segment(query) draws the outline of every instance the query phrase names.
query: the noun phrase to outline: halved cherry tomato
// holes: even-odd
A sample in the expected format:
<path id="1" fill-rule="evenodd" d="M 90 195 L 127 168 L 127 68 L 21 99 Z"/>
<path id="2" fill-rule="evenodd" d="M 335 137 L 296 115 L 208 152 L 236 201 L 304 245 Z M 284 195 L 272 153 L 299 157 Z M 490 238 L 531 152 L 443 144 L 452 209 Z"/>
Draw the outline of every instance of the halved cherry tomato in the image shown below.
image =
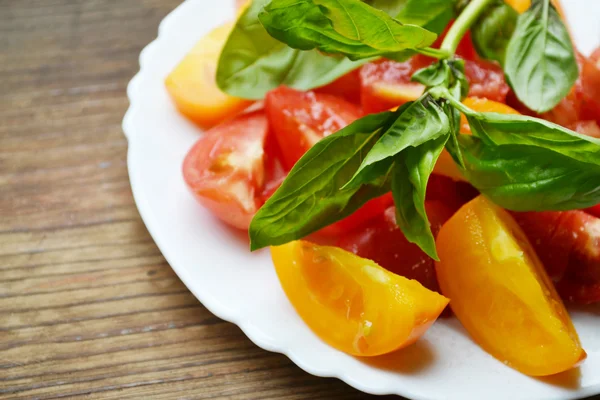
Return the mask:
<path id="1" fill-rule="evenodd" d="M 206 132 L 191 149 L 185 159 L 183 166 L 183 173 L 186 183 L 200 203 L 225 222 L 234 227 L 241 229 L 247 229 L 252 218 L 260 206 L 262 201 L 259 195 L 265 183 L 264 147 L 269 130 L 266 116 L 261 110 L 248 114 L 243 114 Z"/>
<path id="2" fill-rule="evenodd" d="M 409 242 L 396 224 L 395 207 L 392 206 L 362 229 L 344 236 L 338 241 L 337 246 L 364 258 L 372 260 L 387 270 L 410 279 L 416 280 L 428 289 L 439 292 L 439 288 L 435 274 L 434 261 L 415 244 Z M 432 231 L 435 237 L 442 226 L 452 215 L 452 210 L 441 201 L 427 201 L 425 205 Z"/>
<path id="3" fill-rule="evenodd" d="M 306 324 L 324 341 L 339 350 L 356 356 L 374 356 L 388 353 L 413 343 L 428 329 L 447 305 L 448 299 L 425 288 L 416 281 L 407 279 L 387 271 L 372 261 L 362 258 L 336 247 L 319 246 L 303 241 L 295 241 L 285 245 L 270 248 L 276 271 L 286 295 Z"/>
<path id="4" fill-rule="evenodd" d="M 541 376 L 555 374 L 574 367 L 586 357 L 569 316 L 551 281 L 522 230 L 510 215 L 480 195 L 464 206 L 442 227 L 436 242 L 441 262 L 436 262 L 437 277 L 443 294 L 451 298 L 451 308 L 474 340 L 500 361 L 528 375 Z"/>
<path id="5" fill-rule="evenodd" d="M 243 99 L 232 97 L 224 93 L 216 85 L 216 68 L 221 51 L 233 26 L 233 23 L 227 23 L 215 29 L 201 39 L 167 77 L 165 83 L 168 91 L 180 112 L 203 128 L 209 128 L 236 114 L 249 106 L 251 102 Z"/>
<path id="6" fill-rule="evenodd" d="M 318 141 L 324 137 L 334 133 L 362 116 L 360 109 L 355 105 L 335 96 L 312 92 L 303 92 L 282 86 L 268 93 L 265 100 L 265 108 L 272 128 L 283 155 L 284 166 L 289 169 Z"/>

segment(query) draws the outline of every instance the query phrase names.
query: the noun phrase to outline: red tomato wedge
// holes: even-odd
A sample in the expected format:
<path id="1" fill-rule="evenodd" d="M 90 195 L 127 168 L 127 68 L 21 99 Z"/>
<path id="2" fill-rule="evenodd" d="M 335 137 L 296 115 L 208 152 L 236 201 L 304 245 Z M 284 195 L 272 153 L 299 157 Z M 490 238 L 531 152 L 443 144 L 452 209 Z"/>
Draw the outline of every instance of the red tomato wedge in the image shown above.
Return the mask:
<path id="1" fill-rule="evenodd" d="M 600 283 L 600 219 L 585 212 L 576 210 L 561 212 L 538 212 L 512 213 L 516 220 L 531 242 L 551 278 L 555 281 L 559 281 L 566 276 L 579 282 L 586 283 Z"/>
<path id="2" fill-rule="evenodd" d="M 600 204 L 599 204 L 595 206 L 587 209 L 584 211 L 588 212 L 588 213 L 600 218 Z"/>
<path id="3" fill-rule="evenodd" d="M 360 256 L 374 261 L 379 265 L 396 274 L 416 280 L 428 289 L 439 292 L 439 288 L 435 273 L 434 261 L 428 256 L 416 245 L 409 242 L 396 224 L 395 207 L 391 206 L 384 213 L 374 219 L 362 229 L 344 236 L 338 241 L 337 246 Z M 453 211 L 443 203 L 438 201 L 426 201 L 426 209 L 434 236 L 438 233 L 442 225 L 452 216 Z"/>
<path id="4" fill-rule="evenodd" d="M 185 181 L 199 202 L 227 224 L 240 229 L 247 229 L 252 218 L 262 202 L 259 195 L 265 183 L 265 144 L 269 130 L 266 115 L 261 111 L 241 115 L 208 131 L 199 139 L 186 156 L 183 166 L 183 173 Z"/>
<path id="5" fill-rule="evenodd" d="M 360 76 L 360 68 L 359 68 L 344 75 L 327 85 L 314 90 L 318 93 L 323 93 L 338 96 L 354 104 L 360 104 L 361 95 Z"/>
<path id="6" fill-rule="evenodd" d="M 283 161 L 286 168 L 291 169 L 296 162 L 301 158 L 303 154 L 322 138 L 336 132 L 362 116 L 362 112 L 358 107 L 343 99 L 332 95 L 312 92 L 303 92 L 282 86 L 268 93 L 265 100 L 265 109 L 271 126 L 283 155 Z"/>

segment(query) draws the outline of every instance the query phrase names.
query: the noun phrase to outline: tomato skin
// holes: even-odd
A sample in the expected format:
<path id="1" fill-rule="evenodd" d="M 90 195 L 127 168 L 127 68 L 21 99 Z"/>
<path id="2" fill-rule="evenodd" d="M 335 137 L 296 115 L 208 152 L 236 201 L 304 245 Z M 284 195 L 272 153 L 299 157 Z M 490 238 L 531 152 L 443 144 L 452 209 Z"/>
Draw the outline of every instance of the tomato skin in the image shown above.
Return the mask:
<path id="1" fill-rule="evenodd" d="M 600 204 L 599 204 L 595 206 L 587 209 L 585 210 L 586 212 L 599 218 L 600 218 Z"/>
<path id="2" fill-rule="evenodd" d="M 351 215 L 331 225 L 320 230 L 319 234 L 327 236 L 339 236 L 356 230 L 364 226 L 370 221 L 383 214 L 387 207 L 394 203 L 391 193 L 387 194 L 369 201 Z"/>
<path id="3" fill-rule="evenodd" d="M 460 181 L 456 181 L 446 176 L 433 173 L 430 177 L 427 187 L 426 199 L 432 201 L 437 201 L 441 202 L 453 212 L 455 212 L 461 207 L 468 202 L 479 195 L 479 192 L 473 186 L 466 182 Z"/>
<path id="4" fill-rule="evenodd" d="M 370 222 L 364 229 L 345 235 L 337 242 L 337 246 L 364 258 L 370 259 L 389 271 L 407 278 L 416 280 L 428 289 L 439 292 L 439 288 L 435 274 L 434 261 L 428 256 L 415 244 L 409 242 L 396 224 L 395 207 L 391 206 L 381 215 Z M 441 201 L 426 201 L 426 209 L 434 236 L 438 233 L 442 226 L 452 215 L 452 210 Z"/>
<path id="5" fill-rule="evenodd" d="M 251 220 L 261 203 L 259 196 L 265 181 L 264 148 L 269 130 L 264 112 L 259 111 L 241 115 L 206 132 L 189 151 L 183 163 L 183 174 L 185 182 L 200 203 L 223 221 L 236 228 L 247 229 Z"/>
<path id="6" fill-rule="evenodd" d="M 585 305 L 600 303 L 600 282 L 587 284 L 573 281 L 569 279 L 565 279 L 557 284 L 557 289 L 563 299 L 570 302 Z"/>
<path id="7" fill-rule="evenodd" d="M 282 86 L 269 92 L 265 99 L 265 107 L 270 126 L 274 133 L 282 153 L 284 166 L 289 169 L 318 141 L 324 137 L 336 132 L 362 116 L 361 110 L 355 105 L 335 96 L 321 93 L 299 91 Z"/>
<path id="8" fill-rule="evenodd" d="M 600 283 L 600 219 L 593 216 L 583 211 L 575 210 L 562 212 L 537 212 L 513 213 L 514 218 L 528 237 L 551 278 L 557 283 L 565 277 L 580 283 Z"/>

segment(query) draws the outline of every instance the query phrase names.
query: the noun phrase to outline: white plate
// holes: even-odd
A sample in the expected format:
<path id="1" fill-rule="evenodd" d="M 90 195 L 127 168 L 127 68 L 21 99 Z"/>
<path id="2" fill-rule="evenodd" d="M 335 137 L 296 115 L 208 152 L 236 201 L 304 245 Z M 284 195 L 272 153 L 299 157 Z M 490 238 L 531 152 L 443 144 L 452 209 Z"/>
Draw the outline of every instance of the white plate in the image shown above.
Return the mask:
<path id="1" fill-rule="evenodd" d="M 441 320 L 415 345 L 393 356 L 370 361 L 361 360 L 336 351 L 319 340 L 298 317 L 281 289 L 267 251 L 250 254 L 246 240 L 216 220 L 196 203 L 184 185 L 181 173 L 182 160 L 201 132 L 176 112 L 163 85 L 164 78 L 201 36 L 233 15 L 233 1 L 187 0 L 161 22 L 158 38 L 144 49 L 140 57 L 141 70 L 127 88 L 131 106 L 122 125 L 129 142 L 128 165 L 133 192 L 140 212 L 153 238 L 176 273 L 200 301 L 217 316 L 238 325 L 252 341 L 264 349 L 285 354 L 301 368 L 314 375 L 339 378 L 358 389 L 373 394 L 396 394 L 415 399 L 571 399 L 600 393 L 600 309 L 573 312 L 573 318 L 589 357 L 578 374 L 571 374 L 554 383 L 526 377 L 498 362 L 473 343 L 456 320 Z M 588 53 L 598 44 L 600 36 L 600 0 L 564 0 L 580 50 Z"/>

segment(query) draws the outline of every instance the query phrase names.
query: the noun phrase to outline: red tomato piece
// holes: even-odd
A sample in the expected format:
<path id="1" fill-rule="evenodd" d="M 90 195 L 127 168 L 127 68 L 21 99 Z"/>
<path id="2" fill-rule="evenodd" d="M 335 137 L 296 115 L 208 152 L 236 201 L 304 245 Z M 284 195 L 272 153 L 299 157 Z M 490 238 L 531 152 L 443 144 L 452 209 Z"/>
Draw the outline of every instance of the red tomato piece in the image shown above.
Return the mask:
<path id="1" fill-rule="evenodd" d="M 266 116 L 262 110 L 239 116 L 207 131 L 196 143 L 188 153 L 183 164 L 183 174 L 186 183 L 200 203 L 220 219 L 232 226 L 241 229 L 247 229 L 252 218 L 261 204 L 261 200 L 258 196 L 264 185 L 265 179 L 264 148 L 269 130 Z"/>
<path id="2" fill-rule="evenodd" d="M 554 108 L 548 112 L 541 115 L 544 118 L 566 127 L 572 127 L 582 120 L 594 120 L 600 124 L 600 65 L 598 65 L 598 57 L 600 57 L 600 50 L 597 50 L 592 57 L 587 58 L 578 53 L 577 58 L 580 74 L 572 89 L 566 97 Z"/>
<path id="3" fill-rule="evenodd" d="M 600 302 L 600 282 L 587 284 L 572 281 L 568 279 L 565 279 L 556 285 L 558 291 L 563 299 L 575 303 L 587 305 Z"/>
<path id="4" fill-rule="evenodd" d="M 595 206 L 587 209 L 585 211 L 592 215 L 593 215 L 600 218 L 600 204 L 599 204 Z"/>
<path id="5" fill-rule="evenodd" d="M 384 211 L 393 203 L 393 199 L 391 193 L 379 197 L 371 200 L 365 204 L 353 214 L 319 231 L 320 234 L 328 236 L 339 236 L 346 233 L 351 232 L 363 226 L 371 220 L 383 214 Z"/>
<path id="6" fill-rule="evenodd" d="M 600 138 L 600 128 L 597 122 L 593 120 L 583 120 L 578 122 L 568 127 L 577 132 L 591 137 Z"/>
<path id="7" fill-rule="evenodd" d="M 268 119 L 283 155 L 284 166 L 289 169 L 318 141 L 324 137 L 336 132 L 362 116 L 361 110 L 356 106 L 345 100 L 332 95 L 312 92 L 302 92 L 283 86 L 268 93 L 265 100 L 265 107 Z"/>
<path id="8" fill-rule="evenodd" d="M 470 84 L 470 87 L 468 96 L 473 97 L 481 97 L 498 102 L 505 103 L 507 95 L 510 89 L 505 80 L 503 71 L 497 64 L 479 59 L 465 61 L 465 74 Z"/>
<path id="9" fill-rule="evenodd" d="M 338 241 L 337 246 L 365 258 L 371 259 L 381 266 L 392 272 L 410 279 L 415 279 L 425 287 L 440 292 L 436 277 L 433 259 L 429 257 L 415 244 L 408 242 L 401 230 L 396 226 L 395 207 L 391 206 L 383 214 L 373 220 L 364 229 L 344 236 Z M 452 210 L 443 203 L 438 201 L 426 201 L 426 209 L 435 237 L 442 226 L 452 215 Z"/>
<path id="10" fill-rule="evenodd" d="M 344 75 L 327 85 L 315 90 L 318 93 L 323 93 L 333 95 L 344 98 L 346 100 L 354 104 L 360 104 L 361 93 L 360 76 L 360 68 L 359 68 Z"/>
<path id="11" fill-rule="evenodd" d="M 576 282 L 589 283 L 600 283 L 600 219 L 582 211 L 575 210 L 562 212 L 535 212 L 513 213 L 513 215 L 531 242 L 551 278 L 556 282 L 566 277 Z"/>
<path id="12" fill-rule="evenodd" d="M 361 103 L 365 113 L 373 113 L 382 112 L 416 99 L 422 94 L 424 89 L 423 85 L 417 83 L 411 82 L 411 76 L 417 70 L 430 64 L 430 60 L 423 57 L 414 57 L 405 62 L 397 62 L 389 60 L 381 60 L 366 64 L 360 69 L 361 99 Z"/>
<path id="13" fill-rule="evenodd" d="M 465 204 L 479 195 L 479 192 L 473 186 L 466 182 L 456 181 L 449 177 L 437 174 L 432 174 L 429 179 L 426 197 L 427 200 L 438 201 L 442 202 L 455 213 L 456 211 Z"/>

